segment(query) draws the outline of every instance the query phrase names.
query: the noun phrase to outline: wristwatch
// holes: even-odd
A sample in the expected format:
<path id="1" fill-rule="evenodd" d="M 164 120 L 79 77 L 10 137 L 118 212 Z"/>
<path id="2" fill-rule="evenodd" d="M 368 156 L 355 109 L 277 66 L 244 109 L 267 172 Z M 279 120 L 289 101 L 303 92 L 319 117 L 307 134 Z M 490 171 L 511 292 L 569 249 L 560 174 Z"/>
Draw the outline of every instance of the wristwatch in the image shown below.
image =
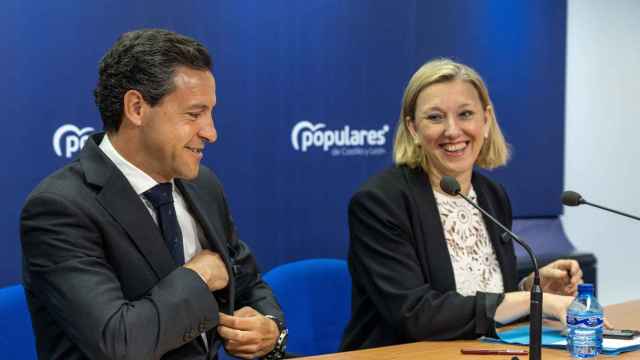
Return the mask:
<path id="1" fill-rule="evenodd" d="M 263 360 L 279 360 L 285 358 L 285 353 L 286 345 L 288 334 L 288 330 L 285 325 L 283 321 L 276 317 L 271 315 L 265 315 L 266 318 L 273 320 L 276 324 L 280 333 L 276 341 L 275 346 L 272 351 L 263 356 Z"/>

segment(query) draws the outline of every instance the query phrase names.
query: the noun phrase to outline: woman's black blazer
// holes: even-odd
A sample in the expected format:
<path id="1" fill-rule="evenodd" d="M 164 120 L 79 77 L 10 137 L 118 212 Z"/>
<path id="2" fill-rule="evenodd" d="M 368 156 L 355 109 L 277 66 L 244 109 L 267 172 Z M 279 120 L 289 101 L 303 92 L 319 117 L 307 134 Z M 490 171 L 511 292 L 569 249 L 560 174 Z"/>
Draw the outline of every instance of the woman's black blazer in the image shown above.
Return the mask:
<path id="1" fill-rule="evenodd" d="M 349 267 L 352 278 L 352 317 L 344 333 L 341 347 L 343 351 L 426 340 L 469 339 L 495 334 L 494 313 L 505 295 L 479 292 L 474 296 L 464 296 L 456 292 L 455 279 L 439 213 L 428 176 L 422 169 L 401 166 L 391 168 L 373 177 L 352 197 L 348 211 L 350 236 Z M 471 179 L 480 206 L 510 229 L 512 218 L 510 202 L 503 188 L 475 171 Z M 486 227 L 500 266 L 506 293 L 517 289 L 516 259 L 512 242 L 500 229 L 485 218 Z"/>

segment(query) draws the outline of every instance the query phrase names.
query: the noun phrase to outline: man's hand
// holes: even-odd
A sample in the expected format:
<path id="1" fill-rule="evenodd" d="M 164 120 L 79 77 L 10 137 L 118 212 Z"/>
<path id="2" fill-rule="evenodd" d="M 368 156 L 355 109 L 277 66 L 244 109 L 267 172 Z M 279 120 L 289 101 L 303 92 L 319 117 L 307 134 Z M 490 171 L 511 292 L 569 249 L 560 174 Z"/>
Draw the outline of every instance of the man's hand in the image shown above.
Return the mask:
<path id="1" fill-rule="evenodd" d="M 206 249 L 204 249 L 183 266 L 190 269 L 198 274 L 207 285 L 210 290 L 213 291 L 221 289 L 226 287 L 229 281 L 229 276 L 227 272 L 227 269 L 220 255 L 219 254 Z"/>
<path id="2" fill-rule="evenodd" d="M 224 345 L 227 352 L 233 356 L 245 359 L 252 359 L 263 356 L 268 353 L 275 347 L 276 341 L 279 335 L 279 330 L 275 322 L 259 313 L 251 307 L 244 307 L 234 312 L 234 316 L 230 316 L 222 313 L 219 314 L 219 320 L 218 333 L 224 340 Z"/>
<path id="3" fill-rule="evenodd" d="M 553 262 L 539 269 L 541 280 L 541 287 L 543 292 L 561 295 L 574 296 L 577 294 L 577 286 L 584 281 L 582 279 L 583 273 L 577 261 L 575 260 L 561 259 Z M 533 272 L 525 280 L 523 286 L 525 290 L 530 290 L 533 282 Z"/>

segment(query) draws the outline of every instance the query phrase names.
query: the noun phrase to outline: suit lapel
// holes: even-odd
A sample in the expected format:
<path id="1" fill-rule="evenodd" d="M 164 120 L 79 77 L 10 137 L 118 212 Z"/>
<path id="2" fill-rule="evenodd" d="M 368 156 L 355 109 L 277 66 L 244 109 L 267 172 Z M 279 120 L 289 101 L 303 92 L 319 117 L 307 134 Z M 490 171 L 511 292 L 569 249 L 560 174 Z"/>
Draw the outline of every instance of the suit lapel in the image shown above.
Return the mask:
<path id="1" fill-rule="evenodd" d="M 415 223 L 421 227 L 421 236 L 416 237 L 416 247 L 421 249 L 421 259 L 427 259 L 429 279 L 427 280 L 437 289 L 443 291 L 452 290 L 456 290 L 455 280 L 449 252 L 445 239 L 443 227 L 434 194 L 426 173 L 420 168 L 410 169 L 405 167 L 404 170 L 414 202 L 419 217 Z"/>
<path id="2" fill-rule="evenodd" d="M 98 196 L 98 200 L 104 207 L 125 230 L 142 253 L 147 259 L 158 277 L 162 279 L 174 270 L 177 266 L 163 240 L 158 227 L 153 220 L 146 207 L 138 196 L 121 174 L 114 174 L 105 186 Z"/>
<path id="3" fill-rule="evenodd" d="M 97 144 L 101 141 L 103 134 L 98 134 L 91 137 L 87 142 L 81 154 L 80 159 L 87 181 L 102 188 L 98 191 L 97 200 L 122 227 L 136 245 L 141 253 L 147 260 L 158 278 L 162 279 L 177 267 L 162 239 L 162 235 L 145 206 L 126 179 L 113 163 L 102 153 Z"/>
<path id="4" fill-rule="evenodd" d="M 228 258 L 227 249 L 225 245 L 225 238 L 223 229 L 215 226 L 208 220 L 206 213 L 209 217 L 215 214 L 215 208 L 201 201 L 196 187 L 192 184 L 179 178 L 174 181 L 184 197 L 186 202 L 194 217 L 202 228 L 206 238 L 203 246 L 221 254 L 224 258 L 226 263 L 228 263 Z"/>
<path id="5" fill-rule="evenodd" d="M 201 227 L 205 236 L 205 244 L 202 244 L 204 248 L 210 249 L 215 252 L 219 253 L 222 257 L 227 269 L 229 276 L 229 285 L 219 293 L 227 299 L 224 299 L 227 303 L 226 309 L 229 314 L 233 312 L 235 292 L 231 289 L 235 289 L 235 282 L 232 264 L 227 246 L 228 242 L 224 230 L 219 223 L 215 224 L 208 220 L 216 215 L 222 218 L 222 214 L 216 214 L 219 212 L 214 204 L 202 201 L 204 197 L 198 193 L 198 189 L 193 183 L 179 179 L 176 179 L 175 183 L 183 195 L 186 202 L 191 212 L 195 219 Z"/>

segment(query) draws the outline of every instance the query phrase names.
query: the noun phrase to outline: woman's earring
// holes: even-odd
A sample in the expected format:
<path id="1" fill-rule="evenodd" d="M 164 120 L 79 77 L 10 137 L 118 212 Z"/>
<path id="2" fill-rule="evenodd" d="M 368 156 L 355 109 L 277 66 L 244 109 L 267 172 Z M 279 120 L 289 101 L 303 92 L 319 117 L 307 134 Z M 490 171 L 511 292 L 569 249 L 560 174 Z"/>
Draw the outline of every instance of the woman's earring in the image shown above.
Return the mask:
<path id="1" fill-rule="evenodd" d="M 488 130 L 486 133 L 485 131 L 484 138 L 487 139 L 488 139 L 489 133 L 488 135 Z"/>

